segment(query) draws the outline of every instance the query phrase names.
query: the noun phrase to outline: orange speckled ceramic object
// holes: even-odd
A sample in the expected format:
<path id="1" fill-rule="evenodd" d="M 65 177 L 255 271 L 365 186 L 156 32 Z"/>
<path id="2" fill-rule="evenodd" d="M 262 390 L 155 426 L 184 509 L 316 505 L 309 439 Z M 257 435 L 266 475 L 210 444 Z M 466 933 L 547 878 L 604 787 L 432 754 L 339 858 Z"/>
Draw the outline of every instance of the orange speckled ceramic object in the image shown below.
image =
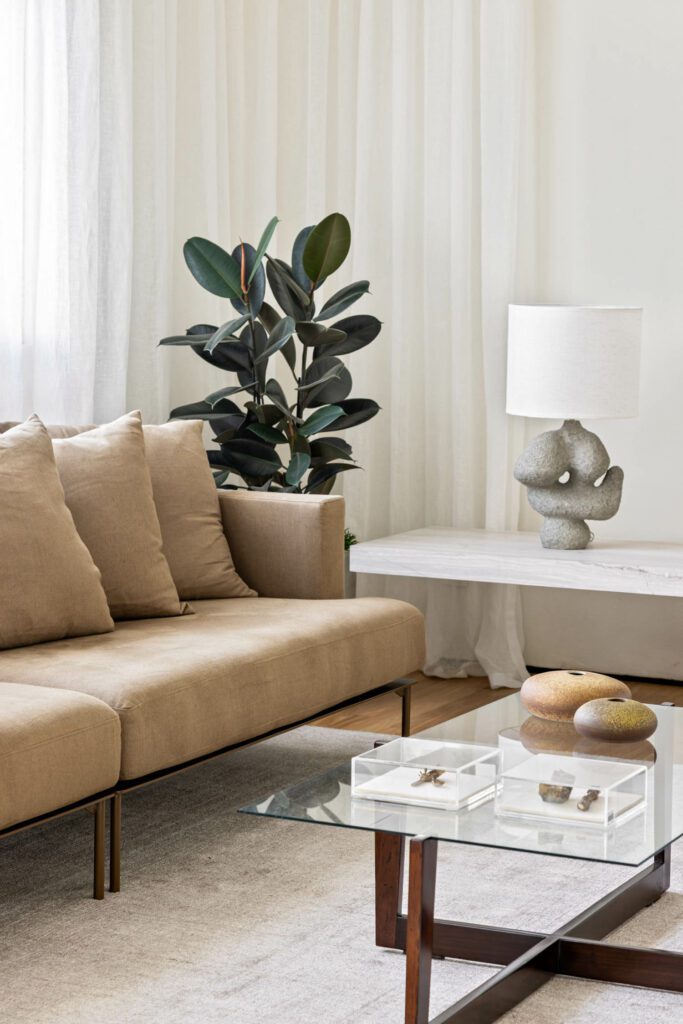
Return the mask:
<path id="1" fill-rule="evenodd" d="M 577 709 L 574 719 L 574 726 L 580 734 L 586 737 L 614 742 L 631 742 L 645 740 L 654 733 L 657 727 L 657 717 L 649 707 L 635 700 L 616 697 L 604 699 L 597 699 L 589 701 Z"/>
<path id="2" fill-rule="evenodd" d="M 537 674 L 528 678 L 524 683 L 520 692 L 522 702 L 529 712 L 538 718 L 563 722 L 571 722 L 577 709 L 587 702 L 595 699 L 615 697 L 630 698 L 631 692 L 626 684 L 609 676 L 581 670 L 561 670 Z"/>

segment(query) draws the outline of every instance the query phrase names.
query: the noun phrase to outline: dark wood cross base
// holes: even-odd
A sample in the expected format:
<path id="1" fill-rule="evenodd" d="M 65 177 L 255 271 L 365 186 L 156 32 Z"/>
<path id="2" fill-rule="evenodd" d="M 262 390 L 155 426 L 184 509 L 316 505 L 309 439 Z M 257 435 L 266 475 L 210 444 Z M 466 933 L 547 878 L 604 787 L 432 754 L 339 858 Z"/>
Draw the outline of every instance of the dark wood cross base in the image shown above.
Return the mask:
<path id="1" fill-rule="evenodd" d="M 670 845 L 658 854 L 652 863 L 552 934 L 480 926 L 433 919 L 438 840 L 420 836 L 410 839 L 407 916 L 402 913 L 403 874 L 405 837 L 381 832 L 375 833 L 376 944 L 406 952 L 406 983 L 405 1024 L 429 1024 L 429 1000 L 432 957 L 446 957 L 501 966 L 502 970 L 435 1018 L 430 1024 L 490 1024 L 557 975 L 683 992 L 683 954 L 654 949 L 613 945 L 599 940 L 661 896 L 670 884 Z"/>

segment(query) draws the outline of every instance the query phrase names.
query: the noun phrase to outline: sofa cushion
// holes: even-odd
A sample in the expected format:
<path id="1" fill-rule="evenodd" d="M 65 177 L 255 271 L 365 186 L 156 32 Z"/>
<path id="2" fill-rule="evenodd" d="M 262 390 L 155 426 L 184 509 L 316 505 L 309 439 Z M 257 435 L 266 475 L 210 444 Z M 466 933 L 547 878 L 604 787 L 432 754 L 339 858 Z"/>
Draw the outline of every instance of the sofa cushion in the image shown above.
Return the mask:
<path id="1" fill-rule="evenodd" d="M 43 425 L 36 416 L 0 435 L 0 564 L 2 568 L 2 585 L 0 589 L 0 649 L 64 637 L 112 630 L 113 626 L 99 572 L 76 530 L 72 516 L 66 505 L 49 438 Z"/>
<path id="2" fill-rule="evenodd" d="M 86 694 L 37 686 L 0 682 L 0 830 L 71 804 L 111 788 L 117 782 L 120 766 L 120 723 L 117 715 L 104 703 Z"/>
<path id="3" fill-rule="evenodd" d="M 120 714 L 122 726 L 122 778 L 132 779 L 286 725 L 417 669 L 424 660 L 424 630 L 421 612 L 404 602 L 381 598 L 346 600 L 298 600 L 271 598 L 242 598 L 194 602 L 195 616 L 120 623 L 112 634 L 0 653 L 0 678 L 68 688 L 98 696 Z"/>
<path id="4" fill-rule="evenodd" d="M 76 527 L 102 574 L 102 580 L 113 618 L 120 619 L 180 615 L 186 608 L 180 600 L 162 549 L 161 531 L 154 503 L 151 479 L 146 460 L 140 412 L 133 412 L 115 421 L 71 437 L 53 440 L 54 452 L 68 505 L 73 515 Z"/>
<path id="5" fill-rule="evenodd" d="M 160 524 L 164 552 L 180 597 L 184 599 L 253 597 L 257 594 L 245 584 L 236 572 L 223 528 L 217 491 L 202 440 L 203 422 L 198 420 L 177 420 L 161 425 L 143 425 L 146 457 L 151 476 L 154 500 Z"/>

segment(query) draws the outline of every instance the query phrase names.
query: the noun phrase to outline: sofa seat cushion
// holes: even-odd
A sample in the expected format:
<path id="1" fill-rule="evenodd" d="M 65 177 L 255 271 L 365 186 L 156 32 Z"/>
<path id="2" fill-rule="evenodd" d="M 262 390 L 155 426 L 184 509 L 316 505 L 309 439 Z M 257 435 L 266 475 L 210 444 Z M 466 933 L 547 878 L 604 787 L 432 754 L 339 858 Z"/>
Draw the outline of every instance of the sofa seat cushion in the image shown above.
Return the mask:
<path id="1" fill-rule="evenodd" d="M 122 726 L 122 778 L 133 779 L 287 725 L 419 668 L 424 660 L 424 630 L 421 612 L 404 602 L 381 598 L 346 600 L 301 600 L 270 598 L 236 598 L 193 602 L 194 616 L 119 622 L 114 633 L 0 652 L 0 678 L 73 689 L 98 697 L 119 713 Z"/>
<path id="2" fill-rule="evenodd" d="M 111 788 L 118 781 L 120 766 L 120 721 L 111 708 L 93 696 L 64 689 L 50 688 L 1 681 L 0 686 L 0 830 L 61 808 Z"/>

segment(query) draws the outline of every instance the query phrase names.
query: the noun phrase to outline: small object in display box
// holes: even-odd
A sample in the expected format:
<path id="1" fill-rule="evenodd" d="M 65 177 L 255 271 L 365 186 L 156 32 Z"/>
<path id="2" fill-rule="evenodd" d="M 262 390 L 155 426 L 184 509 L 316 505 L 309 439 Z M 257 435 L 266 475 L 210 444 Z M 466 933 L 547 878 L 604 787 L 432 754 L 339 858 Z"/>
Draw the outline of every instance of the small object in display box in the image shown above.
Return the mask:
<path id="1" fill-rule="evenodd" d="M 606 827 L 626 820 L 645 809 L 647 794 L 647 769 L 644 764 L 634 762 L 540 754 L 531 757 L 503 772 L 500 776 L 496 794 L 495 813 L 501 816 L 526 818 L 561 823 Z"/>
<path id="2" fill-rule="evenodd" d="M 499 768 L 500 751 L 495 747 L 476 744 L 445 742 L 416 738 L 401 738 L 390 741 L 352 759 L 352 793 L 354 797 L 406 804 L 456 810 L 472 806 L 492 797 Z"/>

